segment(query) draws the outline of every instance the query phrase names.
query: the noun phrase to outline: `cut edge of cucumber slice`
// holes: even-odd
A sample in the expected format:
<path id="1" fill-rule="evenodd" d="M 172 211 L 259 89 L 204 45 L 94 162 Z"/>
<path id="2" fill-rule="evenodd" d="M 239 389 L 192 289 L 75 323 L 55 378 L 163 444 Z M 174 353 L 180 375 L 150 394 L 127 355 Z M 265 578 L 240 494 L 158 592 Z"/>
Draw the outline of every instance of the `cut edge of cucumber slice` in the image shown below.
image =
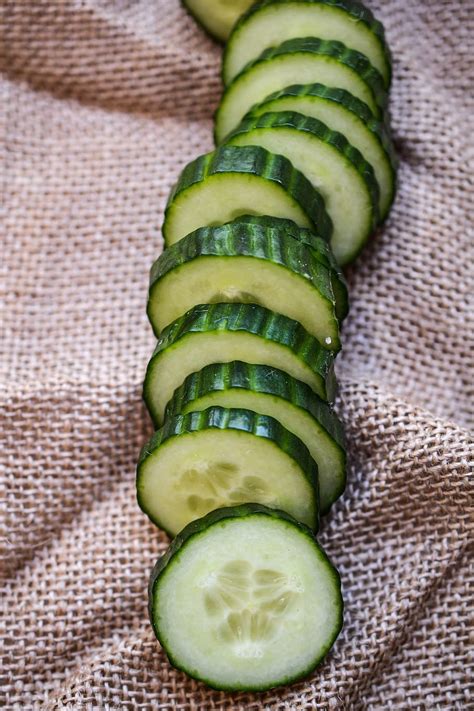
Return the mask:
<path id="1" fill-rule="evenodd" d="M 341 42 L 324 40 L 314 37 L 304 37 L 289 40 L 276 47 L 267 48 L 258 58 L 248 63 L 225 89 L 215 115 L 214 137 L 216 145 L 222 143 L 230 132 L 236 127 L 254 104 L 258 103 L 271 93 L 296 83 L 308 83 L 314 79 L 301 78 L 302 70 L 300 66 L 291 78 L 285 77 L 285 82 L 278 81 L 276 86 L 267 87 L 261 96 L 256 95 L 244 103 L 243 99 L 249 92 L 249 88 L 264 68 L 263 78 L 268 82 L 268 72 L 276 67 L 281 73 L 281 62 L 294 61 L 294 57 L 316 59 L 340 73 L 340 67 L 344 68 L 344 74 L 350 73 L 351 92 L 366 102 L 376 117 L 383 118 L 388 101 L 388 96 L 381 76 L 364 55 L 347 47 Z M 229 119 L 229 111 L 236 102 L 236 96 L 239 100 L 238 106 L 240 113 L 238 117 Z M 319 82 L 333 85 L 336 80 L 328 81 L 327 76 Z M 349 90 L 345 79 L 346 86 L 340 87 Z"/>
<path id="2" fill-rule="evenodd" d="M 150 322 L 157 336 L 164 327 L 194 306 L 201 303 L 232 302 L 258 303 L 273 311 L 278 311 L 298 321 L 325 346 L 330 338 L 331 350 L 340 349 L 339 326 L 335 311 L 335 301 L 330 271 L 315 258 L 313 250 L 281 232 L 275 240 L 275 231 L 260 225 L 236 221 L 221 226 L 200 228 L 166 249 L 152 266 L 147 311 Z M 286 294 L 293 294 L 293 298 L 287 299 Z"/>
<path id="3" fill-rule="evenodd" d="M 379 184 L 380 192 L 379 209 L 381 221 L 385 219 L 394 200 L 396 189 L 396 177 L 398 162 L 392 141 L 383 123 L 376 119 L 367 104 L 349 92 L 343 89 L 331 87 L 317 83 L 302 85 L 296 84 L 275 92 L 267 97 L 260 103 L 253 106 L 244 119 L 259 116 L 268 112 L 293 111 L 308 116 L 313 116 L 345 136 L 372 166 Z M 376 144 L 386 168 L 382 173 L 388 177 L 389 183 L 386 188 L 382 187 L 380 177 L 380 169 L 374 162 L 354 140 L 353 127 L 351 133 L 343 131 L 341 127 L 333 127 L 329 119 L 320 117 L 320 113 L 316 109 L 314 114 L 308 111 L 308 102 L 317 105 L 325 104 L 332 105 L 348 115 Z"/>
<path id="4" fill-rule="evenodd" d="M 332 130 L 320 120 L 291 111 L 280 112 L 271 112 L 246 118 L 227 138 L 225 142 L 231 145 L 258 145 L 284 155 L 308 178 L 315 188 L 322 192 L 333 227 L 331 246 L 338 262 L 344 266 L 354 260 L 372 234 L 378 222 L 379 187 L 372 167 L 342 133 Z M 342 195 L 351 194 L 352 198 L 349 202 L 353 211 L 351 219 L 346 213 L 345 203 L 333 192 L 337 188 Z M 357 225 L 357 214 L 362 222 L 351 238 L 350 230 L 352 225 Z M 341 187 L 340 181 L 344 178 L 351 184 Z M 339 163 L 331 173 L 329 167 L 335 162 Z M 302 142 L 307 142 L 307 150 L 302 151 Z M 341 171 L 339 160 L 345 165 L 345 170 Z M 365 202 L 362 206 L 357 200 L 356 196 Z M 323 165 L 321 178 L 319 169 Z M 318 153 L 318 158 L 313 157 Z"/>
<path id="5" fill-rule="evenodd" d="M 222 3 L 217 1 L 213 3 L 209 3 L 209 0 L 182 0 L 182 3 L 186 10 L 203 30 L 214 39 L 222 43 L 227 40 L 233 27 L 238 19 L 249 7 L 254 0 L 240 0 L 234 1 L 231 5 L 227 2 Z M 209 4 L 215 5 L 209 10 Z"/>
<path id="6" fill-rule="evenodd" d="M 243 497 L 244 501 L 234 498 L 236 503 L 264 503 L 270 508 L 283 508 L 282 501 L 274 506 L 269 502 L 275 495 L 274 468 L 267 468 L 263 476 L 259 470 L 250 475 L 248 466 L 237 482 L 233 481 L 248 456 L 249 438 L 255 438 L 253 446 L 266 451 L 264 461 L 268 466 L 269 446 L 274 447 L 278 455 L 273 464 L 278 471 L 279 460 L 285 459 L 278 478 L 281 487 L 286 476 L 287 485 L 291 479 L 291 493 L 295 498 L 294 502 L 284 491 L 280 493 L 294 518 L 305 517 L 304 523 L 317 532 L 319 525 L 319 498 L 318 469 L 305 444 L 295 435 L 285 428 L 274 418 L 245 409 L 214 406 L 206 409 L 177 415 L 166 419 L 164 424 L 142 448 L 137 467 L 136 487 L 138 505 L 153 523 L 172 536 L 188 523 L 172 525 L 172 519 L 180 505 L 179 490 L 182 494 L 181 503 L 187 507 L 187 513 L 193 520 L 216 508 L 232 504 L 232 497 Z M 173 463 L 173 481 L 166 481 L 166 460 L 170 458 L 169 447 L 178 442 L 180 446 L 187 437 L 192 438 L 190 452 L 184 452 L 184 460 L 192 465 L 184 473 L 180 471 L 179 464 Z M 212 449 L 204 463 L 200 460 L 203 456 L 197 439 L 202 434 L 207 440 L 226 438 L 234 442 L 243 437 L 247 443 L 243 449 L 238 447 L 234 455 L 230 455 L 230 447 Z M 150 489 L 156 487 L 155 458 L 161 456 L 160 477 L 161 489 L 158 497 L 162 513 L 158 513 L 155 500 L 151 501 Z M 174 493 L 175 478 L 183 474 L 181 484 Z M 295 497 L 299 494 L 304 506 L 298 505 Z M 252 460 L 259 461 L 254 450 Z M 167 502 L 172 513 L 166 513 Z M 294 473 L 295 465 L 299 474 Z"/>
<path id="7" fill-rule="evenodd" d="M 172 240 L 169 233 L 173 225 L 173 210 L 185 194 L 189 195 L 198 188 L 202 190 L 208 180 L 218 181 L 225 176 L 246 176 L 241 179 L 261 180 L 278 193 L 279 199 L 277 209 L 281 210 L 282 192 L 292 205 L 297 206 L 296 211 L 305 222 L 304 227 L 314 226 L 319 234 L 329 240 L 332 232 L 332 223 L 326 211 L 323 198 L 302 173 L 296 170 L 284 156 L 273 154 L 257 146 L 236 147 L 232 146 L 221 146 L 212 152 L 198 157 L 186 166 L 181 173 L 169 197 L 165 210 L 165 215 L 162 229 L 165 245 L 169 246 L 194 230 L 207 225 L 216 224 L 216 213 L 201 224 L 193 224 L 186 230 L 179 230 Z M 221 220 L 217 217 L 217 223 L 221 224 L 259 207 L 256 198 L 256 185 L 252 184 L 250 204 L 243 208 L 236 204 L 231 214 Z M 196 221 L 193 215 L 191 222 Z M 289 209 L 289 203 L 284 209 Z M 214 192 L 217 187 L 213 184 Z"/>
<path id="8" fill-rule="evenodd" d="M 263 226 L 275 231 L 276 236 L 282 232 L 310 248 L 318 261 L 330 270 L 333 292 L 336 298 L 336 315 L 341 324 L 349 312 L 349 301 L 347 281 L 341 268 L 334 256 L 328 241 L 312 230 L 301 227 L 291 220 L 269 216 L 241 215 L 232 222 L 226 224 L 241 222 Z"/>
<path id="9" fill-rule="evenodd" d="M 225 691 L 262 691 L 292 683 L 307 676 L 327 655 L 333 646 L 343 626 L 344 605 L 339 573 L 327 554 L 317 541 L 310 529 L 283 511 L 270 508 L 254 503 L 218 509 L 189 524 L 176 536 L 163 556 L 158 559 L 150 575 L 148 590 L 148 608 L 149 618 L 155 635 L 173 666 L 212 688 Z M 174 563 L 182 561 L 187 546 L 200 540 L 214 526 L 227 525 L 233 521 L 249 519 L 255 517 L 266 517 L 280 522 L 295 532 L 305 537 L 306 542 L 313 546 L 319 561 L 327 570 L 334 599 L 334 615 L 333 626 L 326 642 L 311 661 L 296 673 L 279 678 L 263 684 L 222 683 L 210 678 L 205 674 L 201 674 L 178 658 L 170 647 L 170 641 L 162 631 L 162 617 L 159 613 L 158 602 L 161 597 L 159 590 L 167 576 L 173 571 Z"/>
<path id="10" fill-rule="evenodd" d="M 349 16 L 349 24 L 359 26 L 363 25 L 371 35 L 377 48 L 369 54 L 349 42 L 345 43 L 367 56 L 372 64 L 380 73 L 383 78 L 386 89 L 390 88 L 392 72 L 390 50 L 385 38 L 385 31 L 382 23 L 376 19 L 371 10 L 362 4 L 353 0 L 298 0 L 296 4 L 291 0 L 260 0 L 245 11 L 234 25 L 224 50 L 222 65 L 222 78 L 224 86 L 228 85 L 247 63 L 251 60 L 250 56 L 236 64 L 233 60 L 233 56 L 238 50 L 239 45 L 249 45 L 253 48 L 253 43 L 241 39 L 241 35 L 247 32 L 251 23 L 260 16 L 274 12 L 278 6 L 291 5 L 291 9 L 294 13 L 294 5 L 321 5 L 326 6 L 326 10 L 335 10 Z M 271 45 L 275 46 L 285 40 L 275 37 L 273 32 Z M 305 23 L 305 36 L 313 33 L 308 31 L 308 27 Z M 339 40 L 338 36 L 325 38 Z M 294 38 L 303 35 L 300 31 Z M 263 22 L 268 25 L 268 19 Z M 378 59 L 374 61 L 376 54 Z"/>
<path id="11" fill-rule="evenodd" d="M 304 383 L 293 378 L 282 371 L 265 365 L 254 365 L 239 361 L 227 363 L 215 363 L 204 367 L 201 371 L 190 374 L 181 386 L 177 388 L 167 406 L 165 418 L 214 406 L 249 409 L 274 418 L 305 443 L 318 466 L 321 514 L 326 514 L 334 502 L 343 494 L 346 483 L 346 459 L 344 430 L 341 422 L 330 406 L 320 398 Z M 312 426 L 323 432 L 322 439 L 330 438 L 329 457 L 327 451 L 327 442 L 321 454 L 321 436 L 312 432 L 310 436 L 303 437 L 301 421 L 296 426 L 294 415 L 291 423 L 292 408 L 304 412 L 306 417 L 311 418 Z M 282 406 L 289 410 L 282 418 Z M 297 419 L 301 420 L 303 415 L 298 414 Z"/>
<path id="12" fill-rule="evenodd" d="M 161 423 L 167 403 L 172 397 L 174 391 L 191 372 L 199 370 L 210 363 L 222 361 L 222 351 L 223 337 L 231 336 L 233 357 L 226 357 L 225 361 L 249 360 L 254 346 L 260 355 L 256 363 L 262 363 L 269 358 L 268 347 L 277 348 L 270 364 L 307 383 L 321 398 L 331 401 L 337 388 L 334 373 L 334 352 L 327 350 L 296 321 L 255 304 L 220 303 L 198 305 L 163 330 L 147 368 L 143 390 L 144 401 L 154 421 Z M 214 349 L 210 349 L 212 356 L 207 356 L 202 342 L 198 344 L 203 355 L 199 363 L 194 352 L 191 367 L 191 360 L 183 364 L 183 357 L 179 362 L 184 373 L 177 383 L 169 382 L 170 387 L 163 398 L 162 388 L 158 388 L 161 397 L 156 396 L 156 379 L 162 368 L 164 356 L 169 353 L 176 358 L 176 350 L 188 346 L 194 337 L 211 337 L 215 340 Z M 219 339 L 219 356 L 215 355 L 216 334 Z M 237 343 L 241 346 L 242 356 L 237 353 Z M 234 340 L 237 334 L 240 341 Z"/>

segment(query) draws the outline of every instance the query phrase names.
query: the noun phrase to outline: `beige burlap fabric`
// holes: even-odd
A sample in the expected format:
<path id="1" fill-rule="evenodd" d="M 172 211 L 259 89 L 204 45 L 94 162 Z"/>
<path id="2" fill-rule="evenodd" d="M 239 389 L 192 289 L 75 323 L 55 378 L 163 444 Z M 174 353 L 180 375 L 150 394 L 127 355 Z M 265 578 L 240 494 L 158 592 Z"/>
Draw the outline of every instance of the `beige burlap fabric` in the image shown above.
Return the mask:
<path id="1" fill-rule="evenodd" d="M 384 22 L 394 55 L 393 124 L 401 161 L 399 194 L 389 221 L 349 274 L 353 308 L 344 329 L 344 351 L 337 363 L 341 386 L 338 406 L 346 423 L 351 461 L 347 492 L 323 525 L 320 538 L 341 570 L 346 602 L 345 628 L 329 658 L 308 680 L 262 695 L 227 695 L 209 690 L 172 669 L 153 637 L 146 615 L 146 583 L 152 563 L 168 542 L 141 514 L 135 502 L 134 468 L 139 448 L 152 430 L 140 399 L 142 378 L 154 342 L 145 315 L 148 268 L 161 249 L 160 226 L 165 198 L 182 165 L 211 146 L 211 116 L 219 96 L 219 52 L 174 0 L 4 0 L 1 4 L 1 188 L 2 192 L 1 327 L 2 478 L 0 527 L 2 589 L 0 706 L 10 709 L 186 709 L 461 709 L 473 708 L 472 607 L 473 569 L 468 547 L 473 528 L 472 490 L 468 489 L 472 452 L 468 433 L 472 388 L 472 324 L 468 301 L 472 282 L 472 218 L 473 2 L 463 1 L 380 0 L 372 5 Z"/>

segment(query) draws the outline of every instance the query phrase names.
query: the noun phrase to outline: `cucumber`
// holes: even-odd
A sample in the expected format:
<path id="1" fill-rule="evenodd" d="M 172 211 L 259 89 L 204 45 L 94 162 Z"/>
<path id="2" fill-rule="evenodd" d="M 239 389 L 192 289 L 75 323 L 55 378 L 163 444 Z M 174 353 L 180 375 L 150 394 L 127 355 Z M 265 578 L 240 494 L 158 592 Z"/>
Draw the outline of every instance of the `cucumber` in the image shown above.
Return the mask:
<path id="1" fill-rule="evenodd" d="M 255 304 L 220 303 L 196 306 L 163 330 L 147 369 L 143 394 L 145 402 L 155 423 L 161 424 L 166 406 L 176 389 L 190 373 L 200 370 L 210 363 L 239 360 L 276 367 L 305 382 L 323 399 L 328 400 L 334 396 L 335 384 L 333 369 L 335 353 L 325 349 L 296 321 Z"/>
<path id="2" fill-rule="evenodd" d="M 305 445 L 273 418 L 244 409 L 228 409 L 220 407 L 212 407 L 205 410 L 167 418 L 162 429 L 158 430 L 141 452 L 137 470 L 137 496 L 140 507 L 154 523 L 173 536 L 190 522 L 217 508 L 251 502 L 261 503 L 274 508 L 282 509 L 317 531 L 319 510 L 317 467 Z"/>
<path id="3" fill-rule="evenodd" d="M 166 247 L 173 244 L 200 227 L 218 225 L 229 221 L 241 214 L 256 213 L 291 219 L 301 227 L 314 228 L 325 238 L 330 239 L 332 224 L 326 212 L 323 199 L 307 179 L 282 156 L 272 154 L 260 147 L 243 147 L 223 146 L 215 151 L 199 157 L 184 168 L 169 198 L 165 212 L 165 218 L 162 230 Z"/>
<path id="4" fill-rule="evenodd" d="M 349 303 L 347 283 L 343 271 L 337 262 L 327 241 L 318 235 L 314 231 L 298 227 L 295 223 L 290 220 L 265 216 L 242 215 L 238 217 L 237 222 L 245 222 L 250 224 L 261 225 L 271 229 L 276 232 L 275 238 L 282 233 L 293 238 L 311 248 L 314 257 L 330 271 L 332 288 L 336 301 L 336 315 L 341 323 L 349 312 Z"/>
<path id="5" fill-rule="evenodd" d="M 236 507 L 219 509 L 188 525 L 175 539 L 164 556 L 158 560 L 152 572 L 149 585 L 149 613 L 154 632 L 172 665 L 214 688 L 230 691 L 260 691 L 292 682 L 308 674 L 326 656 L 341 630 L 343 618 L 343 603 L 339 575 L 309 529 L 284 513 L 254 503 Z"/>
<path id="6" fill-rule="evenodd" d="M 214 38 L 222 42 L 226 41 L 236 21 L 250 6 L 254 0 L 219 0 L 183 0 L 183 3 L 186 8 L 199 24 Z"/>
<path id="7" fill-rule="evenodd" d="M 353 0 L 263 0 L 254 5 L 240 20 L 234 28 L 224 53 L 222 76 L 226 85 L 251 61 L 266 48 L 276 46 L 289 39 L 302 37 L 313 36 L 326 40 L 337 40 L 365 55 L 383 77 L 386 88 L 390 86 L 391 72 L 390 54 L 386 44 L 382 24 L 376 20 L 370 10 L 360 3 Z"/>
<path id="8" fill-rule="evenodd" d="M 339 42 L 306 37 L 289 40 L 276 47 L 265 50 L 260 57 L 247 65 L 226 88 L 215 116 L 215 140 L 218 145 L 235 128 L 253 105 L 262 101 L 270 94 L 293 84 L 302 84 L 318 82 L 333 87 L 345 89 L 367 104 L 376 117 L 382 120 L 387 100 L 387 96 L 382 77 L 365 56 Z"/>
<path id="9" fill-rule="evenodd" d="M 396 172 L 397 162 L 391 140 L 383 124 L 375 119 L 367 105 L 345 90 L 317 84 L 293 85 L 271 95 L 251 109 L 250 116 L 259 116 L 268 112 L 292 111 L 318 119 L 334 130 L 344 135 L 353 146 L 358 149 L 368 163 L 372 165 L 380 189 L 379 204 L 380 218 L 385 219 L 393 201 L 396 187 Z"/>
<path id="10" fill-rule="evenodd" d="M 330 129 L 317 119 L 292 112 L 274 112 L 244 119 L 235 131 L 226 139 L 226 143 L 237 146 L 258 145 L 274 153 L 281 154 L 288 158 L 296 168 L 302 172 L 321 193 L 333 225 L 331 244 L 334 255 L 340 264 L 345 265 L 356 257 L 372 233 L 378 221 L 378 209 L 379 189 L 372 166 L 366 162 L 361 153 L 349 143 L 343 135 Z"/>
<path id="11" fill-rule="evenodd" d="M 327 513 L 330 507 L 344 491 L 346 478 L 346 458 L 342 424 L 328 404 L 316 396 L 306 384 L 290 377 L 283 371 L 263 365 L 252 365 L 241 362 L 211 364 L 198 373 L 191 374 L 175 392 L 166 410 L 166 418 L 215 406 L 230 408 L 245 408 L 275 418 L 289 431 L 296 435 L 307 447 L 318 468 L 321 513 Z"/>
<path id="12" fill-rule="evenodd" d="M 263 226 L 235 221 L 219 227 L 203 227 L 187 236 L 164 251 L 152 267 L 147 312 L 154 331 L 158 335 L 164 327 L 197 304 L 227 302 L 257 303 L 298 321 L 324 346 L 337 351 L 340 347 L 338 321 L 335 314 L 335 305 L 330 272 L 314 257 L 311 249 L 283 233 L 278 233 Z"/>

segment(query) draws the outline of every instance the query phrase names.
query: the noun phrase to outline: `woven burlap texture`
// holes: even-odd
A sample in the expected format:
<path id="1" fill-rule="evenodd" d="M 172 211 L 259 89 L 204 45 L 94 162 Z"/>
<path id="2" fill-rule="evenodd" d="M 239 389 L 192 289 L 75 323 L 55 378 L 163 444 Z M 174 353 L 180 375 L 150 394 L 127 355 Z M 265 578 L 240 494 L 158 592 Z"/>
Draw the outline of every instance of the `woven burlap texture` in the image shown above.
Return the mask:
<path id="1" fill-rule="evenodd" d="M 145 613 L 148 571 L 168 543 L 139 510 L 135 500 L 134 469 L 138 451 L 152 430 L 141 401 L 141 384 L 154 341 L 145 314 L 148 269 L 162 247 L 160 229 L 166 197 L 183 164 L 211 147 L 212 114 L 219 97 L 220 51 L 173 0 L 4 0 L 0 10 L 2 209 L 1 392 L 2 412 L 1 547 L 2 599 L 0 673 L 0 707 L 19 709 L 179 709 L 192 711 L 218 709 L 472 709 L 472 564 L 468 547 L 473 528 L 472 491 L 472 442 L 468 435 L 472 381 L 472 324 L 468 301 L 472 278 L 472 217 L 473 2 L 447 0 L 434 3 L 394 0 L 371 4 L 384 23 L 395 60 L 391 105 L 395 140 L 401 159 L 398 197 L 388 222 L 349 272 L 352 309 L 343 332 L 344 350 L 337 362 L 340 385 L 338 408 L 346 424 L 351 464 L 347 491 L 323 524 L 320 539 L 341 571 L 346 605 L 344 630 L 327 660 L 306 681 L 262 695 L 229 695 L 209 690 L 172 669 L 153 636 Z"/>

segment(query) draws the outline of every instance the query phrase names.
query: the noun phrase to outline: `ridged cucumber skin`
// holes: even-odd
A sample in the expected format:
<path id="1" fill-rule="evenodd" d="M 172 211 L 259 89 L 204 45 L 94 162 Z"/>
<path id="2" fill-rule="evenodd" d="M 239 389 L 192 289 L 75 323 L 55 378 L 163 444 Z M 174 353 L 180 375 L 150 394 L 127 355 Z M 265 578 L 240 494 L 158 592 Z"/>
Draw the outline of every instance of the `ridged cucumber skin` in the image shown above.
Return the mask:
<path id="1" fill-rule="evenodd" d="M 284 112 L 270 112 L 257 116 L 251 116 L 243 120 L 239 126 L 226 138 L 226 144 L 232 144 L 233 139 L 241 135 L 257 130 L 290 130 L 299 131 L 330 146 L 353 168 L 355 169 L 364 182 L 371 201 L 373 212 L 369 231 L 366 235 L 365 242 L 377 224 L 379 216 L 378 206 L 379 200 L 379 187 L 372 167 L 364 158 L 360 151 L 353 147 L 344 135 L 331 129 L 320 120 L 292 111 Z"/>
<path id="2" fill-rule="evenodd" d="M 166 418 L 180 414 L 185 406 L 212 392 L 237 388 L 270 395 L 286 400 L 310 413 L 330 435 L 343 451 L 345 447 L 345 438 L 342 423 L 329 405 L 315 394 L 308 385 L 290 376 L 281 370 L 265 365 L 256 365 L 237 361 L 227 363 L 217 363 L 206 366 L 200 371 L 189 375 L 181 386 L 177 388 L 166 410 Z"/>
<path id="3" fill-rule="evenodd" d="M 170 194 L 165 211 L 165 217 L 162 229 L 165 245 L 168 246 L 167 229 L 170 208 L 177 197 L 192 186 L 218 174 L 250 174 L 281 186 L 301 208 L 322 237 L 329 240 L 332 233 L 332 223 L 325 209 L 324 199 L 301 172 L 296 170 L 288 160 L 282 156 L 273 154 L 257 146 L 236 147 L 232 146 L 222 146 L 214 151 L 198 157 L 184 168 Z"/>
<path id="4" fill-rule="evenodd" d="M 271 106 L 280 99 L 300 97 L 304 98 L 311 97 L 338 104 L 356 116 L 359 120 L 363 122 L 376 139 L 387 156 L 387 162 L 389 166 L 393 183 L 389 203 L 384 213 L 380 216 L 382 220 L 386 217 L 395 197 L 398 161 L 391 138 L 384 123 L 376 119 L 367 104 L 344 89 L 332 87 L 317 83 L 301 85 L 293 85 L 271 94 L 260 103 L 252 107 L 244 119 L 259 116 L 268 112 L 279 111 Z"/>
<path id="5" fill-rule="evenodd" d="M 319 498 L 318 469 L 305 444 L 297 437 L 286 429 L 275 419 L 269 416 L 259 414 L 252 411 L 238 408 L 226 408 L 215 406 L 202 411 L 194 411 L 184 415 L 178 414 L 171 417 L 167 417 L 162 428 L 155 432 L 147 444 L 141 450 L 137 467 L 136 485 L 137 489 L 137 500 L 140 507 L 153 523 L 167 532 L 160 521 L 151 517 L 140 495 L 140 482 L 143 463 L 171 438 L 189 435 L 212 429 L 224 431 L 234 430 L 270 441 L 288 456 L 296 462 L 314 491 L 315 507 L 314 531 L 317 532 L 319 525 Z"/>
<path id="6" fill-rule="evenodd" d="M 237 361 L 229 363 L 217 363 L 206 366 L 200 371 L 189 375 L 181 386 L 176 389 L 166 409 L 165 419 L 181 414 L 184 409 L 195 408 L 194 402 L 212 393 L 236 389 L 247 390 L 259 394 L 264 394 L 284 400 L 309 413 L 329 435 L 338 447 L 344 473 L 346 465 L 345 437 L 342 423 L 329 405 L 315 394 L 307 384 L 292 377 L 278 369 L 263 365 L 255 365 Z M 331 504 L 341 496 L 345 488 L 346 480 L 344 476 Z M 329 507 L 320 509 L 322 514 L 328 513 Z"/>
<path id="7" fill-rule="evenodd" d="M 322 4 L 339 9 L 349 14 L 354 21 L 361 22 L 365 24 L 372 33 L 380 46 L 386 61 L 386 74 L 383 78 L 385 87 L 388 90 L 390 86 L 392 76 L 391 55 L 389 47 L 386 42 L 383 24 L 375 18 L 371 10 L 361 3 L 354 0 L 297 0 L 297 4 Z M 222 78 L 225 86 L 228 82 L 225 70 L 227 57 L 229 52 L 229 48 L 232 42 L 232 38 L 238 36 L 239 32 L 249 19 L 256 13 L 268 6 L 278 4 L 294 4 L 294 0 L 260 0 L 252 5 L 240 18 L 234 26 L 230 37 L 223 54 L 222 71 Z"/>
<path id="8" fill-rule="evenodd" d="M 344 65 L 354 72 L 364 81 L 370 92 L 378 109 L 376 118 L 383 119 L 388 102 L 388 95 L 384 85 L 383 78 L 364 55 L 347 47 L 341 42 L 333 40 L 323 40 L 313 37 L 308 37 L 288 40 L 277 46 L 266 49 L 258 58 L 248 63 L 225 89 L 215 116 L 214 140 L 217 146 L 225 140 L 226 136 L 220 134 L 219 128 L 221 112 L 224 110 L 226 97 L 243 78 L 257 66 L 271 61 L 285 55 L 303 54 L 320 55 L 336 61 Z"/>
<path id="9" fill-rule="evenodd" d="M 298 675 L 280 680 L 275 685 L 251 688 L 237 685 L 221 686 L 214 686 L 208 679 L 195 677 L 212 688 L 229 692 L 236 691 L 263 691 L 278 685 L 290 684 L 307 676 L 327 654 L 331 649 L 343 626 L 343 616 L 344 608 L 339 573 L 324 550 L 319 544 L 310 528 L 296 520 L 286 512 L 254 503 L 250 503 L 232 507 L 224 507 L 211 512 L 187 525 L 173 540 L 164 555 L 159 558 L 152 570 L 149 581 L 148 592 L 148 611 L 150 620 L 155 636 L 164 650 L 171 664 L 176 668 L 192 676 L 191 671 L 182 666 L 167 647 L 161 635 L 154 613 L 154 600 L 157 598 L 160 578 L 167 570 L 171 570 L 174 563 L 179 562 L 180 556 L 187 543 L 195 537 L 204 536 L 210 527 L 236 518 L 243 519 L 256 516 L 266 516 L 276 519 L 286 526 L 294 527 L 302 536 L 306 536 L 322 558 L 326 561 L 336 584 L 339 595 L 340 606 L 338 624 L 334 631 L 334 635 L 321 655 Z"/>
<path id="10" fill-rule="evenodd" d="M 290 271 L 297 277 L 309 281 L 318 294 L 335 309 L 335 300 L 329 270 L 314 257 L 313 252 L 303 244 L 284 234 L 280 234 L 276 240 L 274 231 L 259 225 L 235 221 L 236 222 L 216 227 L 203 227 L 191 233 L 165 250 L 151 267 L 149 295 L 147 313 L 155 335 L 159 335 L 152 316 L 152 307 L 154 299 L 154 291 L 160 280 L 173 270 L 199 259 L 213 257 L 237 258 L 246 257 L 264 260 Z M 332 349 L 337 349 L 341 346 L 336 340 Z"/>
<path id="11" fill-rule="evenodd" d="M 283 233 L 310 247 L 316 259 L 330 270 L 333 290 L 336 300 L 336 314 L 341 324 L 349 312 L 349 300 L 347 283 L 343 271 L 334 256 L 329 243 L 313 231 L 299 226 L 291 220 L 287 219 L 268 216 L 241 215 L 233 222 L 244 222 L 249 224 L 262 226 L 275 232 L 275 239 L 279 239 L 279 235 Z"/>
<path id="12" fill-rule="evenodd" d="M 155 411 L 150 391 L 150 383 L 154 369 L 159 366 L 160 354 L 172 347 L 179 341 L 194 334 L 224 331 L 249 333 L 287 348 L 316 374 L 321 378 L 323 394 L 329 402 L 333 399 L 336 388 L 334 372 L 335 352 L 323 349 L 318 341 L 312 336 L 296 321 L 255 304 L 220 303 L 216 304 L 201 304 L 191 309 L 184 315 L 165 328 L 161 334 L 151 359 L 148 365 L 143 388 L 143 398 L 154 422 L 161 420 Z"/>

